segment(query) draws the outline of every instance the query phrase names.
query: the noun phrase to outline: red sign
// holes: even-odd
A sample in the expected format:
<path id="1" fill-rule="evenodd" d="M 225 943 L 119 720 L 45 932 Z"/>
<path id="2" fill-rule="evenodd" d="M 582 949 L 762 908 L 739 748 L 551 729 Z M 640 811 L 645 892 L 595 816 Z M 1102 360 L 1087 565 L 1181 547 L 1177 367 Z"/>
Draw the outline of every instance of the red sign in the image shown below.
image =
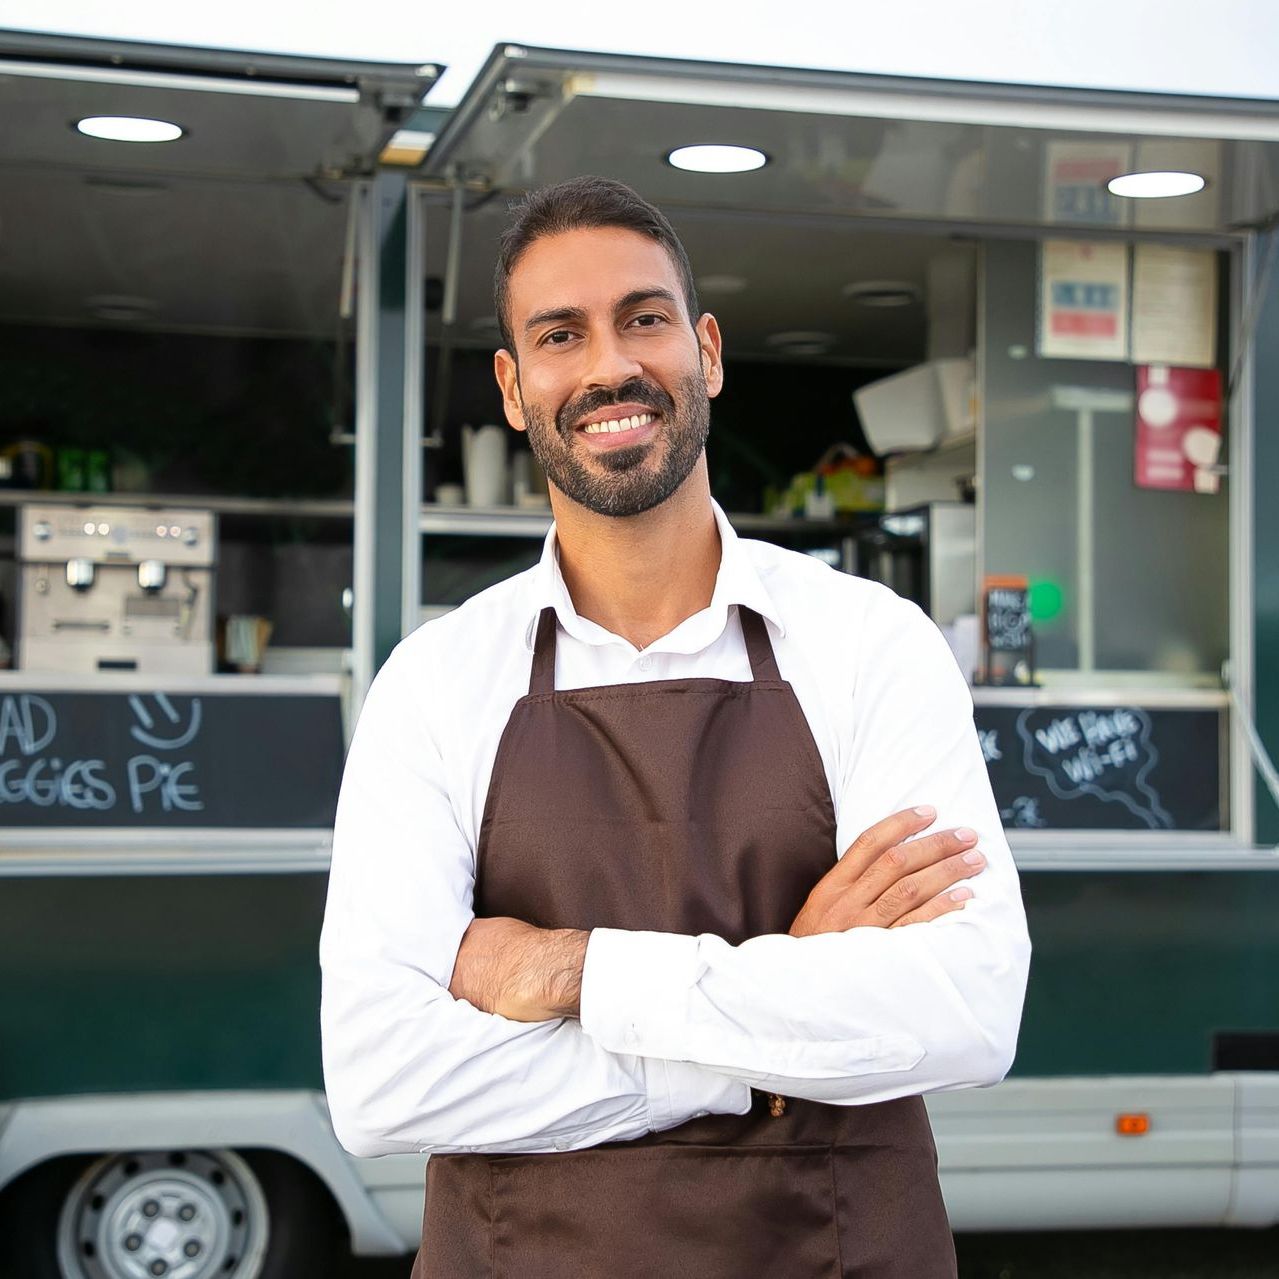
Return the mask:
<path id="1" fill-rule="evenodd" d="M 1220 480 L 1216 468 L 1222 443 L 1221 428 L 1222 396 L 1221 377 L 1218 370 L 1149 365 L 1137 367 L 1137 386 L 1135 460 L 1135 484 L 1142 488 L 1216 493 Z"/>

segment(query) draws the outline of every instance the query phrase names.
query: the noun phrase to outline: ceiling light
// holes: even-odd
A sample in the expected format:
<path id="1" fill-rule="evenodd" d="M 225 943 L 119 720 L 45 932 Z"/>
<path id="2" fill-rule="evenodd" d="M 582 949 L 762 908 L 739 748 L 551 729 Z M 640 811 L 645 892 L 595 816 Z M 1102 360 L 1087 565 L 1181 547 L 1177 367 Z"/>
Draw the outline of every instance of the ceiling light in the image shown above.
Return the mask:
<path id="1" fill-rule="evenodd" d="M 853 281 L 842 288 L 842 295 L 863 306 L 877 308 L 897 308 L 911 305 L 918 301 L 920 291 L 908 281 Z"/>
<path id="2" fill-rule="evenodd" d="M 91 116 L 76 121 L 75 128 L 83 134 L 99 139 L 146 143 L 165 142 L 175 140 L 183 136 L 185 130 L 171 122 L 157 119 L 123 116 Z"/>
<path id="3" fill-rule="evenodd" d="M 702 144 L 676 148 L 667 154 L 666 159 L 672 166 L 682 170 L 713 173 L 728 173 L 743 172 L 759 169 L 768 163 L 768 156 L 757 148 L 727 144 Z"/>
<path id="4" fill-rule="evenodd" d="M 747 280 L 739 275 L 727 274 L 712 274 L 697 278 L 696 285 L 699 292 L 714 295 L 726 295 L 739 293 L 747 287 Z"/>
<path id="5" fill-rule="evenodd" d="M 836 340 L 833 334 L 814 331 L 784 331 L 769 335 L 765 339 L 766 345 L 792 355 L 820 355 L 829 352 Z"/>
<path id="6" fill-rule="evenodd" d="M 1166 198 L 1193 194 L 1205 188 L 1205 180 L 1201 175 L 1188 172 L 1163 171 L 1159 172 L 1136 172 L 1114 177 L 1106 185 L 1111 194 L 1127 198 Z"/>

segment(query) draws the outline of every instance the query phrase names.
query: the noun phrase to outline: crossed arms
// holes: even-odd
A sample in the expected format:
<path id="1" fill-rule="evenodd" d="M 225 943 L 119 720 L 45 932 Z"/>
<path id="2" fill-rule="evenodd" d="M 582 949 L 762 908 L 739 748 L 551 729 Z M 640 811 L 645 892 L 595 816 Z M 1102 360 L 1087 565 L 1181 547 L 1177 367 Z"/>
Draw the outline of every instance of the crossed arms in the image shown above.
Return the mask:
<path id="1" fill-rule="evenodd" d="M 893 664 L 857 693 L 856 727 L 836 764 L 838 839 L 847 854 L 816 888 L 789 931 L 731 946 L 721 938 L 598 928 L 588 934 L 542 933 L 518 922 L 473 919 L 474 858 L 428 706 L 413 692 L 418 668 L 439 657 L 401 645 L 373 684 L 352 744 L 339 805 L 321 957 L 324 976 L 322 1023 L 326 1084 L 333 1123 L 341 1142 L 357 1156 L 429 1150 L 543 1151 L 579 1148 L 671 1127 L 699 1114 L 745 1112 L 752 1088 L 846 1105 L 997 1081 L 1014 1053 L 1029 952 L 1017 881 L 972 723 L 970 695 L 935 627 L 905 605 L 894 613 Z M 959 872 L 954 827 L 972 826 L 987 864 Z M 937 897 L 977 872 L 963 903 Z M 936 819 L 901 814 L 925 801 L 936 806 Z M 926 827 L 937 833 L 901 843 Z"/>

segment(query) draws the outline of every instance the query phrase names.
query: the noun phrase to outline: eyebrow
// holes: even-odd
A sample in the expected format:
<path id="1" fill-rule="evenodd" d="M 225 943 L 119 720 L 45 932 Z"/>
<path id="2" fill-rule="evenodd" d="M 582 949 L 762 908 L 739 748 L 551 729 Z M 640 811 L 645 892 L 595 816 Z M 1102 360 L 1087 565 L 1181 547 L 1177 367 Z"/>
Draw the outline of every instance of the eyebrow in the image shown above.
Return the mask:
<path id="1" fill-rule="evenodd" d="M 570 306 L 544 309 L 533 313 L 525 322 L 524 329 L 526 333 L 547 324 L 556 324 L 570 322 L 584 322 L 588 317 L 584 308 Z M 614 303 L 612 312 L 617 315 L 639 304 L 656 300 L 665 301 L 673 305 L 678 305 L 678 297 L 665 287 L 654 286 L 632 290 Z"/>

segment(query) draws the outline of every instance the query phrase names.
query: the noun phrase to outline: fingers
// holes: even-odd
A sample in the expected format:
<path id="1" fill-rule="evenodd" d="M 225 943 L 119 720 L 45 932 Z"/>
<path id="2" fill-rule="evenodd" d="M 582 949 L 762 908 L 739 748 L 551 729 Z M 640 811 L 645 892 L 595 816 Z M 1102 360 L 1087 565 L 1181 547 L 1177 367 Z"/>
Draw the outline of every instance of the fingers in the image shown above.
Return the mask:
<path id="1" fill-rule="evenodd" d="M 936 818 L 936 810 L 932 806 L 923 805 L 895 813 L 870 827 L 855 839 L 837 865 L 839 877 L 850 882 L 860 876 L 883 855 L 928 827 Z"/>
<path id="2" fill-rule="evenodd" d="M 972 849 L 977 840 L 976 832 L 967 827 L 940 832 L 887 849 L 867 867 L 857 879 L 855 891 L 868 903 L 884 895 L 891 886 L 920 871 Z"/>
<path id="3" fill-rule="evenodd" d="M 945 915 L 963 909 L 966 902 L 974 896 L 972 890 L 961 886 L 931 899 L 918 908 L 897 920 L 890 926 L 899 927 L 919 923 L 926 923 Z"/>
<path id="4" fill-rule="evenodd" d="M 970 849 L 902 877 L 878 898 L 873 907 L 877 922 L 884 926 L 891 926 L 923 904 L 931 901 L 961 882 L 979 873 L 985 866 L 985 856 L 975 849 Z M 970 897 L 972 889 L 964 889 Z"/>

